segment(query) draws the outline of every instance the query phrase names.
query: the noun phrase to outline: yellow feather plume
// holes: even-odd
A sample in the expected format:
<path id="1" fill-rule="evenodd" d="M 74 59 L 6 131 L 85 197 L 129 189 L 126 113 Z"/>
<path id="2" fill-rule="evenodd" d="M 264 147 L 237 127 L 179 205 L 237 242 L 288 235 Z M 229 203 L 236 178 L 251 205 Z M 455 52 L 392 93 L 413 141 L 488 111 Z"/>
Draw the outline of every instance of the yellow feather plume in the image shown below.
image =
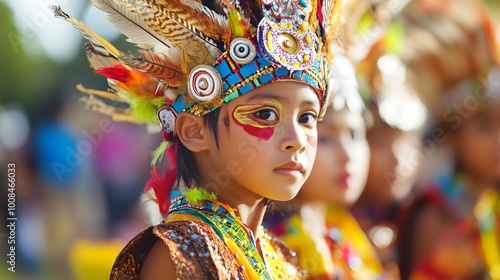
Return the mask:
<path id="1" fill-rule="evenodd" d="M 63 18 L 72 24 L 76 28 L 82 32 L 84 38 L 88 40 L 96 50 L 103 54 L 110 55 L 114 56 L 116 58 L 121 55 L 120 51 L 113 46 L 113 45 L 103 38 L 91 30 L 84 24 L 82 22 L 78 21 L 71 16 L 67 14 L 58 6 L 50 6 L 54 12 L 55 16 Z"/>

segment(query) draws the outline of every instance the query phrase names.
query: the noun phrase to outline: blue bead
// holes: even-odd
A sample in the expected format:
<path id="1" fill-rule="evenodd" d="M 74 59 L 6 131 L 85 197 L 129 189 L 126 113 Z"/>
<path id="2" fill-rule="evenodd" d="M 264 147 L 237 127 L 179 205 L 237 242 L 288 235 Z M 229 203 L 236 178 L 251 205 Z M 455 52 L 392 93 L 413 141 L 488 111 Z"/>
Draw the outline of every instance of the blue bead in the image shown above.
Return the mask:
<path id="1" fill-rule="evenodd" d="M 223 60 L 220 64 L 215 66 L 215 68 L 219 73 L 223 79 L 227 76 L 231 74 L 232 72 L 226 60 Z"/>
<path id="2" fill-rule="evenodd" d="M 242 95 L 246 93 L 247 93 L 253 89 L 253 87 L 251 83 L 248 83 L 246 84 L 239 89 L 240 95 Z"/>

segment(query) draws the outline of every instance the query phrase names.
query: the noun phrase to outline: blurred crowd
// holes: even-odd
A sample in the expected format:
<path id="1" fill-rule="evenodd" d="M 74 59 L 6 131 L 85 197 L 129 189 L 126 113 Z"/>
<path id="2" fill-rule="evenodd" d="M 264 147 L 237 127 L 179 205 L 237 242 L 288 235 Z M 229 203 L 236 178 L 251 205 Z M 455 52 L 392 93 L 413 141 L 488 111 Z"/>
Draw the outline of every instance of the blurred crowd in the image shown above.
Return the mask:
<path id="1" fill-rule="evenodd" d="M 500 4 L 495 1 L 453 0 L 415 0 L 393 15 L 388 7 L 377 9 L 377 4 L 392 1 L 357 1 L 366 4 L 350 11 L 352 18 L 347 18 L 343 42 L 350 47 L 364 109 L 351 109 L 361 121 L 352 124 L 352 117 L 339 110 L 332 113 L 337 121 L 331 124 L 338 140 L 332 149 L 335 158 L 323 172 L 328 175 L 342 169 L 340 187 L 331 198 L 337 231 L 330 231 L 332 242 L 338 243 L 342 225 L 350 225 L 366 236 L 382 266 L 371 269 L 383 271 L 384 279 L 500 279 L 500 110 Z M 84 94 L 75 91 L 71 80 L 52 79 L 53 85 L 43 87 L 43 93 L 30 88 L 36 104 L 25 101 L 30 98 L 30 92 L 17 96 L 14 82 L 2 78 L 0 108 L 1 225 L 7 220 L 7 164 L 15 163 L 16 273 L 10 273 L 4 260 L 7 248 L 7 228 L 0 229 L 0 279 L 106 279 L 114 259 L 126 243 L 150 223 L 144 206 L 143 187 L 150 174 L 151 154 L 162 140 L 160 134 L 150 132 L 146 127 L 114 121 L 88 109 L 77 100 Z M 294 206 L 279 204 L 266 221 L 269 227 L 286 236 L 286 226 L 280 225 L 280 215 L 293 213 Z M 22 32 L 22 24 L 16 28 L 12 6 L 0 1 L 6 36 Z M 78 76 L 83 72 L 71 72 L 72 67 L 82 67 L 82 62 L 51 63 L 58 75 L 66 71 Z M 378 35 L 368 36 L 370 24 L 387 19 Z M 304 201 L 314 200 L 314 192 L 324 194 L 325 190 L 313 190 L 311 195 L 305 189 L 296 199 Z M 6 60 L 13 47 L 12 41 L 0 47 L 0 57 Z M 97 84 L 103 80 L 89 72 L 82 80 Z M 357 270 L 355 255 L 345 265 L 346 270 Z M 354 108 L 356 102 L 346 97 L 343 102 Z M 30 54 L 23 54 L 23 63 L 30 65 Z M 349 243 L 339 253 L 349 256 Z M 355 239 L 357 232 L 351 227 L 347 234 Z"/>

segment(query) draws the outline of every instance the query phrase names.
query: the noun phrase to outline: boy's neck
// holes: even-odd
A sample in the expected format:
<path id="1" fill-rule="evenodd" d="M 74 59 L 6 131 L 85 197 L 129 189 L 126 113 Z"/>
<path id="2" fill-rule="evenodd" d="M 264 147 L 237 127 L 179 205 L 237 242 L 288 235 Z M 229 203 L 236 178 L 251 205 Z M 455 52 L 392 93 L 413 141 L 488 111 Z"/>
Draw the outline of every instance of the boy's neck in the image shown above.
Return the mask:
<path id="1" fill-rule="evenodd" d="M 241 220 L 253 233 L 256 236 L 258 236 L 258 230 L 261 224 L 265 214 L 267 206 L 266 204 L 267 200 L 262 197 L 256 195 L 252 196 L 244 195 L 245 191 L 232 192 L 230 188 L 226 188 L 223 192 L 219 192 L 217 195 L 219 201 L 228 203 L 228 205 L 236 209 Z"/>

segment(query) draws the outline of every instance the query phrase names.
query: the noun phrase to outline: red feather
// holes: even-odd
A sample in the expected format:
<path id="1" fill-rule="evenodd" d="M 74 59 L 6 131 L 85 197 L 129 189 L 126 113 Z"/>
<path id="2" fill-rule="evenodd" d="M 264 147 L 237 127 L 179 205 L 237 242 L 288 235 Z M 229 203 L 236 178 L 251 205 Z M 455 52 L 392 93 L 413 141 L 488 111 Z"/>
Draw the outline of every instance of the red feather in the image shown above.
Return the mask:
<path id="1" fill-rule="evenodd" d="M 156 166 L 151 172 L 151 178 L 147 182 L 145 188 L 145 192 L 149 192 L 152 188 L 153 189 L 162 215 L 166 215 L 170 204 L 170 193 L 175 183 L 177 174 L 176 157 L 177 155 L 178 141 L 173 141 L 167 148 L 166 152 L 166 156 L 169 161 L 171 168 L 166 169 L 162 178 L 159 174 Z"/>
<path id="2" fill-rule="evenodd" d="M 140 96 L 149 97 L 154 98 L 157 90 L 158 85 L 158 81 L 153 77 L 147 73 L 132 68 L 128 68 L 121 64 L 117 64 L 110 67 L 106 67 L 100 68 L 95 70 L 95 73 L 100 74 L 110 79 L 117 81 L 116 86 Z"/>

